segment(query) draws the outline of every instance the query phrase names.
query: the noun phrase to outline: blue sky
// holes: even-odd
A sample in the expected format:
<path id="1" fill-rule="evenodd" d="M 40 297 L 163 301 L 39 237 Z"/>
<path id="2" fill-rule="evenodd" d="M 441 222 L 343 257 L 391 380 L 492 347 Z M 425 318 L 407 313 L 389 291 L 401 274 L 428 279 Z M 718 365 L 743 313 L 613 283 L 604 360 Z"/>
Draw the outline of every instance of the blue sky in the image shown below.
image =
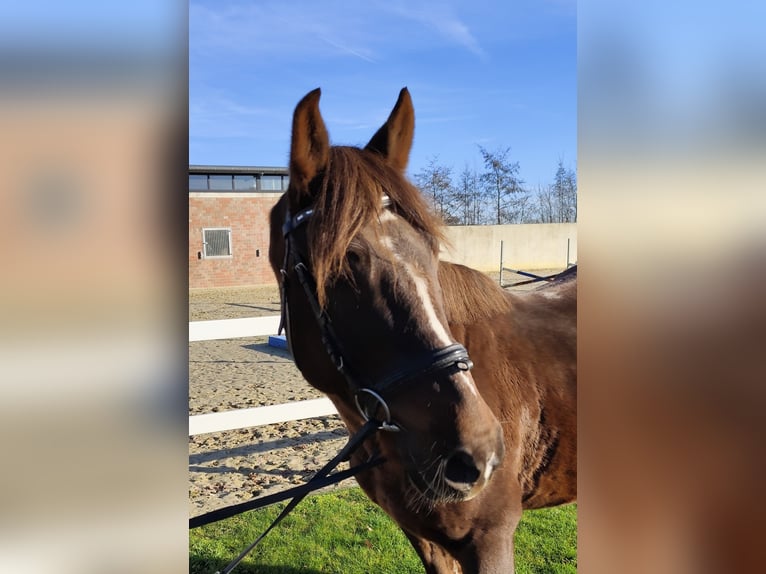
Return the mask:
<path id="1" fill-rule="evenodd" d="M 560 158 L 568 168 L 576 168 L 576 9 L 574 0 L 556 0 L 415 2 L 411 0 L 375 0 L 362 2 L 265 0 L 256 2 L 192 1 L 189 8 L 189 91 L 190 120 L 189 161 L 194 164 L 287 166 L 291 119 L 295 104 L 311 89 L 322 87 L 321 109 L 333 144 L 364 145 L 387 117 L 402 86 L 409 87 L 415 108 L 416 132 L 408 172 L 412 177 L 436 155 L 438 163 L 452 167 L 455 176 L 466 166 L 482 169 L 478 144 L 492 150 L 511 146 L 511 160 L 520 162 L 520 175 L 530 187 L 551 182 Z"/>

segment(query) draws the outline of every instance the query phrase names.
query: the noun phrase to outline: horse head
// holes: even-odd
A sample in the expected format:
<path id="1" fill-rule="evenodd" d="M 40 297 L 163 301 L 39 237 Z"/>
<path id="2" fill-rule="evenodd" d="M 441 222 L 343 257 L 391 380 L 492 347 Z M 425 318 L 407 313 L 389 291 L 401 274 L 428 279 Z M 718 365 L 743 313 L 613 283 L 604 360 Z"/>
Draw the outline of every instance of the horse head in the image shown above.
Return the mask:
<path id="1" fill-rule="evenodd" d="M 405 173 L 414 132 L 414 108 L 405 87 L 388 119 L 364 148 L 332 146 L 319 109 L 319 88 L 305 96 L 294 112 L 290 158 L 290 185 L 272 211 L 270 261 L 282 289 L 284 319 L 291 351 L 299 369 L 310 384 L 329 395 L 352 432 L 369 417 L 380 419 L 389 432 L 379 434 L 378 442 L 388 468 L 401 468 L 400 477 L 419 499 L 430 504 L 471 499 L 484 488 L 505 454 L 501 426 L 477 390 L 466 350 L 451 336 L 437 273 L 441 227 L 416 188 L 407 181 Z"/>

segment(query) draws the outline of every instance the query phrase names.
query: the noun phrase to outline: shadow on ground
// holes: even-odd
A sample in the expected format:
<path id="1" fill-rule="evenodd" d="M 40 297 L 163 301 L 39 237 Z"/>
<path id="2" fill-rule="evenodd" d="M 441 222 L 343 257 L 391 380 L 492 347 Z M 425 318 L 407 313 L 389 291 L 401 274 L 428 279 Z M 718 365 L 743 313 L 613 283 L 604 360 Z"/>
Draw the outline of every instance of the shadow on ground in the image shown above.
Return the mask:
<path id="1" fill-rule="evenodd" d="M 240 456 L 248 456 L 254 454 L 262 453 L 297 445 L 333 440 L 348 437 L 348 432 L 342 427 L 337 429 L 306 434 L 300 437 L 282 438 L 230 448 L 221 449 L 196 453 L 189 455 L 189 466 L 197 465 L 213 461 Z"/>
<path id="2" fill-rule="evenodd" d="M 249 308 L 261 311 L 266 311 L 278 313 L 280 310 L 280 303 L 277 301 L 264 306 L 248 304 L 236 303 L 225 303 L 226 305 L 240 307 L 245 308 Z"/>
<path id="3" fill-rule="evenodd" d="M 280 357 L 292 361 L 293 357 L 287 349 L 272 346 L 267 343 L 256 343 L 243 345 L 242 348 L 256 351 L 274 356 Z"/>

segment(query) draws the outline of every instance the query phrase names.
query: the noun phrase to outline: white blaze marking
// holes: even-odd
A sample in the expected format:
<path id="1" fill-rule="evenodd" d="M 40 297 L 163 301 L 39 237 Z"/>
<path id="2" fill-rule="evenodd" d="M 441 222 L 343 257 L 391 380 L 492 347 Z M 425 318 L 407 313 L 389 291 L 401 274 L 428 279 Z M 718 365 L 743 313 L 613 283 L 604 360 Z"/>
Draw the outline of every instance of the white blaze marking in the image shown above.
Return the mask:
<path id="1" fill-rule="evenodd" d="M 478 396 L 478 393 L 474 383 L 465 373 L 461 372 L 456 374 L 457 379 L 463 382 L 469 389 L 474 396 Z"/>
<path id="2" fill-rule="evenodd" d="M 560 293 L 559 293 L 555 291 L 542 291 L 541 293 L 545 298 L 550 299 L 560 299 L 561 297 Z"/>
<path id="3" fill-rule="evenodd" d="M 409 274 L 415 285 L 416 292 L 422 302 L 426 317 L 429 324 L 439 343 L 445 346 L 452 344 L 452 341 L 443 324 L 439 321 L 425 281 L 413 271 L 410 265 L 405 264 L 404 268 Z"/>
<path id="4" fill-rule="evenodd" d="M 412 266 L 403 261 L 394 248 L 394 244 L 390 236 L 384 236 L 379 239 L 392 253 L 397 261 L 401 263 L 403 268 L 410 277 L 415 285 L 416 292 L 422 303 L 428 323 L 437 339 L 438 342 L 444 346 L 450 345 L 454 342 L 441 322 L 438 317 L 430 295 L 426 281 L 415 272 Z M 477 390 L 471 379 L 464 373 L 461 372 L 456 374 L 456 378 L 464 383 L 474 396 L 478 396 Z M 395 215 L 385 210 L 381 216 L 381 222 L 390 218 L 396 219 Z"/>
<path id="5" fill-rule="evenodd" d="M 381 243 L 392 253 L 397 261 L 402 261 L 398 255 L 394 249 L 393 241 L 390 236 L 382 236 L 380 239 Z"/>
<path id="6" fill-rule="evenodd" d="M 396 215 L 390 211 L 388 210 L 384 210 L 379 217 L 379 220 L 381 223 L 395 220 L 396 219 Z"/>

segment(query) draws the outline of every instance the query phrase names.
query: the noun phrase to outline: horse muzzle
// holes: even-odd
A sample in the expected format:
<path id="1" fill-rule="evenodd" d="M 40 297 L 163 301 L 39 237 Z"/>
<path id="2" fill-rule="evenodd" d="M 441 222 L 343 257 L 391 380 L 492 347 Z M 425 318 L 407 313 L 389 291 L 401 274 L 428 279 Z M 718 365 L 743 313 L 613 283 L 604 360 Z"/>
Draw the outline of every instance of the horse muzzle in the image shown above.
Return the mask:
<path id="1" fill-rule="evenodd" d="M 483 491 L 489 483 L 493 474 L 503 460 L 505 451 L 501 433 L 498 433 L 496 440 L 487 441 L 473 447 L 461 445 L 447 454 L 418 465 L 411 464 L 408 470 L 409 480 L 421 495 L 435 504 L 466 501 L 475 497 Z M 409 461 L 414 462 L 416 458 L 410 453 Z"/>
<path id="2" fill-rule="evenodd" d="M 445 484 L 462 495 L 462 500 L 469 500 L 479 494 L 488 483 L 494 471 L 502 460 L 502 452 L 499 454 L 493 451 L 488 455 L 483 454 L 476 456 L 463 449 L 459 449 L 447 458 L 442 478 Z"/>

